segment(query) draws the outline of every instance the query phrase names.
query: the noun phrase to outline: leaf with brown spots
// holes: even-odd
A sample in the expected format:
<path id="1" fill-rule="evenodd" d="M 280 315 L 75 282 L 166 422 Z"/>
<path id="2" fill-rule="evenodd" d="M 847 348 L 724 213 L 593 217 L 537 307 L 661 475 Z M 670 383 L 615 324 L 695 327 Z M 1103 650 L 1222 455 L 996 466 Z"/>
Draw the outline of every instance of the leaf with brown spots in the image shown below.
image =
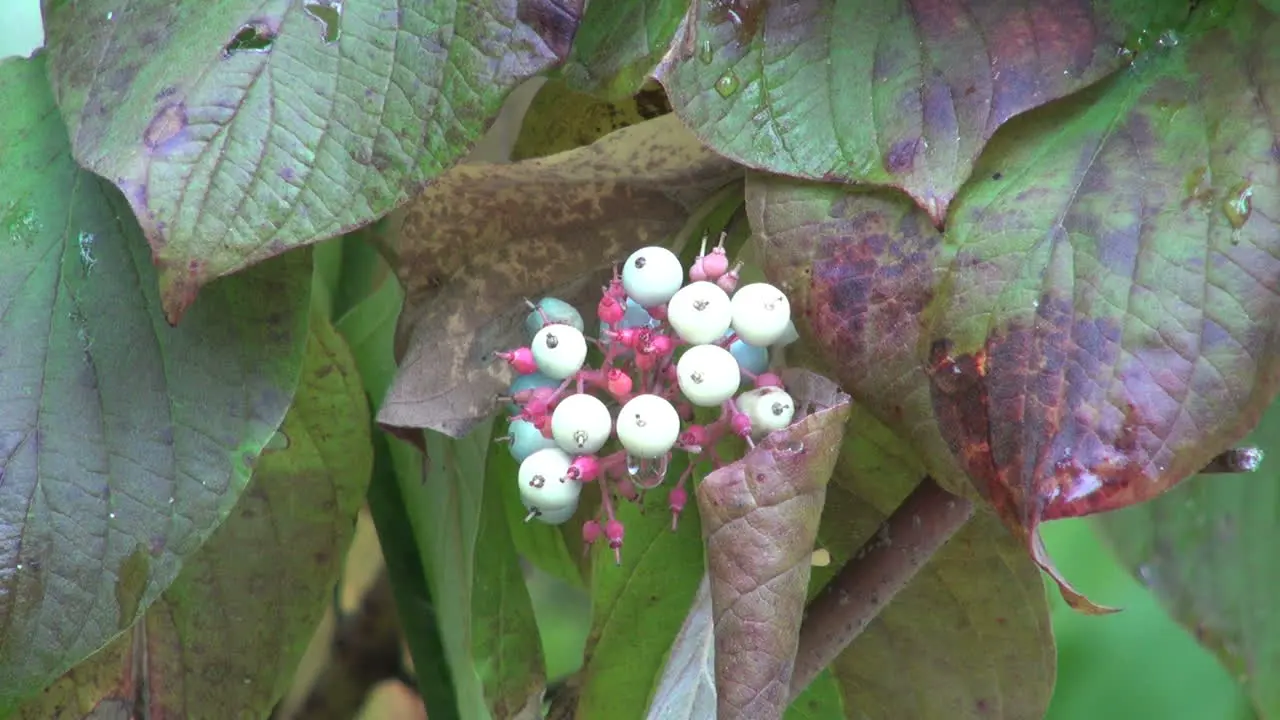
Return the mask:
<path id="1" fill-rule="evenodd" d="M 703 527 L 713 609 L 718 717 L 723 720 L 780 718 L 785 711 L 810 574 L 812 553 L 829 480 L 834 469 L 850 407 L 850 399 L 828 380 L 807 371 L 788 370 L 783 378 L 796 401 L 798 420 L 789 427 L 770 434 L 738 461 L 710 473 L 697 487 L 696 494 Z"/>
<path id="2" fill-rule="evenodd" d="M 552 156 L 505 165 L 460 165 L 441 177 L 404 214 L 398 263 L 408 294 L 399 332 L 400 370 L 377 418 L 385 427 L 431 428 L 458 437 L 496 409 L 495 397 L 510 384 L 510 371 L 491 354 L 527 343 L 522 327 L 528 309 L 522 299 L 551 292 L 572 300 L 574 286 L 591 298 L 589 309 L 599 297 L 599 273 L 640 246 L 665 242 L 685 226 L 692 212 L 717 190 L 741 176 L 739 167 L 707 150 L 671 114 L 616 131 L 589 146 Z"/>
<path id="3" fill-rule="evenodd" d="M 1047 600 L 1041 576 L 1022 548 L 990 511 L 980 511 L 938 552 L 831 665 L 846 707 L 862 710 L 868 718 L 944 718 L 948 720 L 1019 720 L 1044 717 L 1053 692 L 1056 656 Z M 918 453 L 856 403 L 831 484 L 818 533 L 819 545 L 831 554 L 831 565 L 814 569 L 810 590 L 812 596 L 866 543 L 895 543 L 896 537 L 877 533 L 883 520 L 912 492 L 924 474 Z"/>
<path id="4" fill-rule="evenodd" d="M 322 316 L 316 313 L 297 399 L 254 471 L 252 482 L 224 524 L 184 567 L 176 579 L 136 626 L 20 707 L 19 720 L 73 720 L 102 717 L 201 718 L 253 715 L 264 718 L 286 690 L 332 594 L 373 467 L 367 400 L 347 345 Z"/>
<path id="5" fill-rule="evenodd" d="M 205 283 L 288 250 L 352 230 L 405 203 L 435 176 L 446 170 L 477 140 L 513 87 L 564 59 L 577 28 L 583 0 L 463 0 L 455 3 L 349 2 L 337 13 L 315 11 L 325 4 L 272 0 L 173 3 L 168 0 L 90 0 L 49 4 L 46 15 L 50 77 L 79 162 L 123 189 L 155 253 L 167 319 L 176 323 Z"/>
<path id="6" fill-rule="evenodd" d="M 750 167 L 802 178 L 887 185 L 905 190 L 940 224 L 986 142 L 1009 118 L 1081 89 L 1123 66 L 1127 59 L 1117 51 L 1130 32 L 1177 23 L 1186 5 L 1155 0 L 1116 3 L 1076 0 L 921 1 L 813 0 L 774 3 L 767 0 L 697 0 L 658 74 L 677 112 L 710 146 Z"/>
<path id="7" fill-rule="evenodd" d="M 1275 599 L 1280 591 L 1280 567 L 1275 554 L 1280 522 L 1280 403 L 1272 402 L 1249 441 L 1267 454 L 1258 472 L 1232 475 L 1201 474 L 1148 503 L 1097 517 L 1098 527 L 1136 578 L 1151 590 L 1173 617 L 1218 658 L 1233 676 L 1242 681 L 1259 718 L 1280 718 L 1280 625 L 1276 624 Z"/>
<path id="8" fill-rule="evenodd" d="M 1021 117 L 995 136 L 955 206 L 944 237 L 919 230 L 927 220 L 884 207 L 889 198 L 811 190 L 765 179 L 754 193 L 753 216 L 774 276 L 805 283 L 801 312 L 854 395 L 924 452 L 930 471 L 953 475 L 955 459 L 1042 565 L 1052 570 L 1035 533 L 1040 521 L 1107 511 L 1150 499 L 1191 474 L 1250 429 L 1277 389 L 1273 318 L 1280 308 L 1280 154 L 1276 154 L 1280 79 L 1280 18 L 1252 3 L 1241 2 L 1226 26 L 1143 57 L 1137 66 L 1089 91 Z M 1083 610 L 1101 610 L 1060 582 L 1067 599 Z M 872 350 L 885 351 L 879 369 L 870 361 Z"/>

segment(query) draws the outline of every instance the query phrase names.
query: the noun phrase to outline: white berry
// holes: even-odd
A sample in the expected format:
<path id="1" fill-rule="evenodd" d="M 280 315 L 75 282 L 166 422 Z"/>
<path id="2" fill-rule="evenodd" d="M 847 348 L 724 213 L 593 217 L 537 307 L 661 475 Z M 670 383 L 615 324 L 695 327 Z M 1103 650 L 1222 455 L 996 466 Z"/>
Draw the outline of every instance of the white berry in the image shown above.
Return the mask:
<path id="1" fill-rule="evenodd" d="M 573 517 L 577 509 L 578 501 L 574 500 L 572 504 L 553 511 L 548 511 L 544 510 L 535 515 L 536 519 L 543 523 L 551 525 L 559 525 L 564 523 Z"/>
<path id="2" fill-rule="evenodd" d="M 762 436 L 790 425 L 795 413 L 795 404 L 792 396 L 780 387 L 762 387 L 747 392 L 739 396 L 737 403 L 739 410 L 748 416 L 751 420 L 753 435 Z"/>
<path id="3" fill-rule="evenodd" d="M 566 476 L 573 457 L 557 447 L 538 451 L 524 460 L 519 467 L 518 477 L 521 502 L 529 511 L 554 517 L 558 513 L 568 509 L 576 508 L 581 490 L 581 483 Z"/>
<path id="4" fill-rule="evenodd" d="M 701 345 L 716 341 L 729 330 L 732 319 L 731 301 L 725 291 L 715 284 L 707 281 L 696 281 L 678 290 L 669 301 L 667 310 L 668 320 L 675 331 L 681 338 L 693 345 Z"/>
<path id="5" fill-rule="evenodd" d="M 741 371 L 737 361 L 729 351 L 717 345 L 697 345 L 686 350 L 677 363 L 677 380 L 681 391 L 692 404 L 704 407 L 717 407 L 736 393 L 740 385 Z"/>
<path id="6" fill-rule="evenodd" d="M 680 431 L 680 417 L 672 404 L 662 397 L 650 394 L 643 394 L 635 397 L 626 403 L 619 412 L 616 428 L 617 438 L 629 454 L 644 459 L 658 458 L 667 453 L 674 446 Z"/>
<path id="7" fill-rule="evenodd" d="M 603 402 L 594 396 L 583 393 L 567 396 L 559 402 L 552 414 L 551 422 L 552 434 L 556 444 L 566 452 L 577 455 L 588 455 L 596 453 L 607 442 L 612 430 L 612 419 L 608 409 Z"/>
<path id="8" fill-rule="evenodd" d="M 789 320 L 787 325 L 780 337 L 772 343 L 772 347 L 785 347 L 791 345 L 799 339 L 798 333 L 793 321 Z"/>
<path id="9" fill-rule="evenodd" d="M 541 328 L 534 337 L 530 347 L 538 370 L 548 377 L 559 380 L 568 378 L 580 370 L 586 358 L 587 348 L 585 337 L 581 331 L 569 325 L 553 324 Z"/>
<path id="10" fill-rule="evenodd" d="M 732 313 L 732 327 L 739 337 L 748 344 L 765 347 L 774 343 L 784 336 L 791 319 L 789 301 L 783 292 L 774 286 L 767 283 L 753 283 L 738 289 L 731 299 Z"/>
<path id="11" fill-rule="evenodd" d="M 684 271 L 677 256 L 668 249 L 658 246 L 650 246 L 635 251 L 627 260 L 622 269 L 622 284 L 627 295 L 643 307 L 654 307 L 666 303 L 680 288 L 683 283 Z"/>

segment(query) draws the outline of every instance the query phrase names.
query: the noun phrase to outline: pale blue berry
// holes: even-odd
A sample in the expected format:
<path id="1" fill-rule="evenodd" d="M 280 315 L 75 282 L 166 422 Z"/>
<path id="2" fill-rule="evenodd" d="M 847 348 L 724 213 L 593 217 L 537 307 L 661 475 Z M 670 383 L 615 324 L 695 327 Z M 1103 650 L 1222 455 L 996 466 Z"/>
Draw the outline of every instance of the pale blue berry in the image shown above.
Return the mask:
<path id="1" fill-rule="evenodd" d="M 515 420 L 509 423 L 508 433 L 510 437 L 509 450 L 513 458 L 518 462 L 523 462 L 527 457 L 540 450 L 557 447 L 554 439 L 545 437 L 532 423 L 522 420 Z"/>
<path id="2" fill-rule="evenodd" d="M 585 331 L 584 321 L 578 310 L 565 301 L 552 297 L 544 297 L 537 305 L 543 311 L 541 313 L 536 309 L 530 311 L 525 320 L 525 328 L 528 336 L 532 338 L 543 327 L 547 320 L 551 322 L 569 325 L 580 331 Z M 543 317 L 544 312 L 546 316 L 546 321 Z"/>
<path id="3" fill-rule="evenodd" d="M 758 375 L 767 371 L 769 364 L 768 348 L 750 345 L 737 338 L 730 345 L 728 349 L 739 365 L 742 370 Z M 730 330 L 725 333 L 726 337 L 734 331 Z"/>

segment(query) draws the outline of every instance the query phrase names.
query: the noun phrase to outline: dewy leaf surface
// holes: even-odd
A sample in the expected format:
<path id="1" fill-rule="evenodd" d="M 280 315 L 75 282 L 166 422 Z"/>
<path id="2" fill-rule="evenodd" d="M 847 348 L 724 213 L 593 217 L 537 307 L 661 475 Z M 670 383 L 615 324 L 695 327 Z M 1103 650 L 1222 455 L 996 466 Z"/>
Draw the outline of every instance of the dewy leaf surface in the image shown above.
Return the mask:
<path id="1" fill-rule="evenodd" d="M 129 717 L 176 718 L 225 718 L 228 709 L 265 717 L 284 693 L 328 603 L 350 541 L 373 464 L 367 401 L 349 349 L 325 319 L 316 315 L 296 401 L 256 467 L 252 481 L 228 519 L 183 568 L 177 579 L 131 631 L 67 674 L 40 696 L 23 705 L 19 719 L 105 717 L 110 709 Z M 86 678 L 102 678 L 108 682 L 86 683 Z"/>
<path id="2" fill-rule="evenodd" d="M 716 190 L 741 175 L 738 167 L 706 149 L 670 115 L 618 130 L 592 145 L 553 156 L 505 165 L 459 165 L 441 177 L 404 212 L 398 271 L 408 294 L 400 324 L 401 369 L 377 418 L 386 427 L 431 429 L 460 437 L 495 410 L 494 396 L 507 388 L 511 376 L 504 363 L 492 361 L 491 352 L 524 345 L 523 319 L 528 310 L 522 299 L 546 293 L 621 261 L 635 248 L 664 241 L 683 227 L 692 210 Z"/>
<path id="3" fill-rule="evenodd" d="M 173 3 L 168 0 L 92 0 L 46 4 L 50 75 L 78 162 L 121 187 L 156 253 L 166 314 L 175 322 L 207 282 L 292 248 L 339 234 L 376 219 L 413 196 L 428 181 L 451 166 L 480 136 L 512 87 L 558 63 L 567 54 L 581 11 L 581 0 L 457 0 L 448 3 L 395 0 L 338 3 L 283 0 Z"/>
<path id="4" fill-rule="evenodd" d="M 0 97 L 11 99 L 0 110 L 0 162 L 5 178 L 0 193 L 0 476 L 0 710 L 42 687 L 129 627 L 177 576 L 184 559 L 196 551 L 230 511 L 250 477 L 255 460 L 284 417 L 297 386 L 307 334 L 311 266 L 309 252 L 295 253 L 211 287 L 180 329 L 164 322 L 149 251 L 117 190 L 76 167 L 45 79 L 43 58 L 0 63 Z"/>
<path id="5" fill-rule="evenodd" d="M 994 513 L 980 511 L 930 561 L 831 666 L 843 694 L 844 705 L 868 720 L 927 719 L 974 720 L 1042 718 L 1047 710 L 1053 690 L 1056 657 L 1047 600 L 1040 574 L 1018 542 L 1003 528 Z M 815 595 L 829 578 L 867 542 L 893 543 L 895 538 L 876 534 L 881 523 L 913 489 L 924 473 L 917 454 L 859 405 L 855 404 L 818 533 L 821 546 L 831 554 L 831 565 L 814 569 L 810 592 Z"/>
<path id="6" fill-rule="evenodd" d="M 709 146 L 750 167 L 803 178 L 888 185 L 906 190 L 939 225 L 987 140 L 1011 117 L 1088 86 L 1126 62 L 1119 50 L 1128 33 L 1149 25 L 1166 26 L 1186 12 L 1183 4 L 1146 0 L 1124 4 L 1083 0 L 998 0 L 986 2 L 927 2 L 903 0 L 806 0 L 802 2 L 765 2 L 761 0 L 698 0 L 657 74 L 679 115 Z"/>
<path id="7" fill-rule="evenodd" d="M 829 481 L 838 456 L 851 401 L 833 382 L 812 373 L 792 370 L 783 377 L 796 402 L 798 422 L 769 435 L 738 460 L 709 474 L 696 488 L 705 541 L 714 620 L 717 718 L 780 718 L 786 707 L 810 574 L 812 553 Z"/>
<path id="8" fill-rule="evenodd" d="M 1280 531 L 1280 423 L 1280 403 L 1273 403 L 1248 441 L 1268 453 L 1259 472 L 1239 475 L 1198 475 L 1151 502 L 1097 517 L 1098 526 L 1136 578 L 1147 586 L 1175 618 L 1217 656 L 1233 675 L 1242 680 L 1260 718 L 1280 718 L 1280 625 L 1274 613 L 1276 595 L 1280 590 L 1280 566 L 1274 551 Z"/>
<path id="9" fill-rule="evenodd" d="M 665 53 L 689 7 L 689 0 L 630 0 L 626 2 L 600 2 L 588 3 L 582 19 L 580 30 L 574 38 L 569 55 L 559 73 L 560 78 L 576 89 L 614 100 L 621 100 L 637 92 Z"/>
<path id="10" fill-rule="evenodd" d="M 1083 94 L 1020 118 L 995 137 L 952 213 L 945 236 L 930 231 L 923 216 L 865 207 L 863 197 L 794 188 L 770 194 L 764 181 L 752 209 L 774 275 L 802 285 L 801 301 L 826 354 L 842 364 L 841 377 L 879 418 L 908 435 L 939 472 L 938 438 L 1047 570 L 1053 570 L 1034 529 L 1043 520 L 1107 511 L 1151 498 L 1192 473 L 1251 427 L 1276 390 L 1275 334 L 1269 319 L 1280 310 L 1280 153 L 1276 128 L 1280 126 L 1280 22 L 1274 14 L 1242 1 L 1226 27 L 1146 56 L 1138 66 Z M 874 344 L 893 352 L 870 376 L 860 376 Z M 1083 609 L 1098 609 L 1062 583 L 1069 601 Z M 884 380 L 899 382 L 896 401 Z"/>

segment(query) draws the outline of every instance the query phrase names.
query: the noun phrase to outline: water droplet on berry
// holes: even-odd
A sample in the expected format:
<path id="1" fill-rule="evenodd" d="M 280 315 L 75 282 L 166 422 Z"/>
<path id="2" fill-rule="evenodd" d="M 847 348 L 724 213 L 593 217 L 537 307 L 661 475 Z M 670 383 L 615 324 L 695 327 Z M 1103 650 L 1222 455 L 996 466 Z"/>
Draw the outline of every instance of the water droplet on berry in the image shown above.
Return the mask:
<path id="1" fill-rule="evenodd" d="M 628 454 L 626 457 L 626 468 L 629 475 L 633 477 L 639 475 L 641 468 L 641 459 L 635 456 Z"/>

